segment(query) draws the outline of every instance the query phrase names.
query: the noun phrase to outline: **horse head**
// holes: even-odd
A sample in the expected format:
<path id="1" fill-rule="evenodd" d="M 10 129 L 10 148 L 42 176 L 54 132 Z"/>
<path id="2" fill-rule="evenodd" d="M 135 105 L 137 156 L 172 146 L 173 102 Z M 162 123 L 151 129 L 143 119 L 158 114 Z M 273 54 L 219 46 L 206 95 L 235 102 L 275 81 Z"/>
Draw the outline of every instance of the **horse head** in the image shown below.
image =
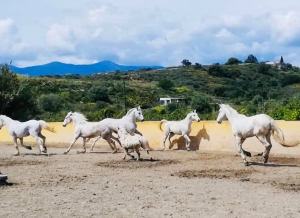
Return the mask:
<path id="1" fill-rule="evenodd" d="M 192 110 L 194 111 L 190 112 L 190 117 L 191 115 L 192 120 L 199 122 L 200 122 L 200 119 L 197 113 L 196 114 L 196 110 Z"/>
<path id="2" fill-rule="evenodd" d="M 70 113 L 69 111 L 65 118 L 62 125 L 64 126 L 62 127 L 66 127 L 71 121 L 72 123 L 72 118 L 73 112 L 70 111 Z"/>
<path id="3" fill-rule="evenodd" d="M 133 109 L 134 114 L 137 119 L 141 121 L 144 121 L 143 112 L 142 114 L 142 110 L 139 105 L 138 107 Z"/>
<path id="4" fill-rule="evenodd" d="M 220 106 L 219 113 L 217 119 L 217 123 L 220 124 L 221 124 L 223 119 L 226 115 L 226 109 L 224 104 L 217 104 Z"/>

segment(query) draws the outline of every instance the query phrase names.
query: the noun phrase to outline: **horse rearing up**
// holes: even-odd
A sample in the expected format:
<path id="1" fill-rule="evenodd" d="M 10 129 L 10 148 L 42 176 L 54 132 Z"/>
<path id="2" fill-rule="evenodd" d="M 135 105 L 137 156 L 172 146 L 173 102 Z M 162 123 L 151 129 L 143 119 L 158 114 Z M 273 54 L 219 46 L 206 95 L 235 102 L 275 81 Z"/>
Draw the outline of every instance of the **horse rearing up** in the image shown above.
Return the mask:
<path id="1" fill-rule="evenodd" d="M 165 142 L 167 138 L 168 137 L 170 145 L 171 145 L 171 138 L 175 135 L 181 135 L 185 138 L 186 144 L 186 150 L 190 150 L 190 141 L 189 135 L 191 131 L 191 125 L 192 121 L 196 121 L 199 122 L 200 120 L 197 113 L 196 114 L 196 110 L 192 110 L 185 118 L 185 119 L 178 121 L 172 121 L 162 120 L 161 119 L 159 127 L 161 131 L 162 129 L 161 127 L 163 122 L 167 122 L 166 123 L 164 126 L 164 137 L 163 142 L 164 146 L 164 150 L 166 150 L 165 143 Z"/>
<path id="2" fill-rule="evenodd" d="M 149 147 L 149 143 L 147 139 L 147 138 L 138 134 L 130 135 L 132 134 L 128 133 L 125 127 L 119 127 L 117 132 L 123 148 L 124 148 L 124 155 L 123 159 L 125 159 L 127 154 L 128 155 L 132 157 L 133 159 L 134 157 L 134 156 L 128 153 L 128 149 L 134 149 L 136 152 L 138 156 L 137 159 L 138 162 L 140 158 L 140 154 L 139 149 L 140 147 L 144 149 L 147 153 L 151 161 L 152 159 L 148 151 L 152 149 Z"/>
<path id="3" fill-rule="evenodd" d="M 101 138 L 101 137 L 107 141 L 111 148 L 115 153 L 117 150 L 114 143 L 112 144 L 111 137 L 115 140 L 117 140 L 116 138 L 112 136 L 110 128 L 106 125 L 99 122 L 93 123 L 91 123 L 87 122 L 87 118 L 82 114 L 77 112 L 69 112 L 66 116 L 63 122 L 63 126 L 65 127 L 67 125 L 71 122 L 73 122 L 75 126 L 74 138 L 68 149 L 63 154 L 67 154 L 70 150 L 78 138 L 81 137 L 83 138 L 83 150 L 77 153 L 85 153 L 86 151 L 85 142 L 86 144 L 86 138 L 92 138 L 97 137 Z"/>
<path id="4" fill-rule="evenodd" d="M 51 132 L 55 133 L 55 132 L 54 128 L 49 127 L 45 121 L 41 120 L 30 120 L 25 122 L 21 122 L 16 120 L 14 120 L 4 115 L 0 115 L 0 130 L 4 124 L 5 125 L 7 126 L 9 132 L 13 139 L 15 147 L 17 151 L 15 154 L 17 156 L 20 154 L 19 149 L 17 142 L 18 137 L 19 138 L 21 146 L 29 150 L 33 149 L 32 148 L 31 146 L 25 146 L 23 143 L 23 138 L 28 136 L 31 135 L 36 141 L 38 143 L 40 152 L 47 153 L 47 149 L 45 145 L 46 138 L 41 132 L 42 129 L 45 129 Z"/>
<path id="5" fill-rule="evenodd" d="M 248 163 L 246 159 L 246 155 L 247 156 L 251 157 L 251 153 L 247 151 L 243 150 L 242 145 L 245 140 L 250 137 L 256 136 L 259 141 L 265 146 L 265 150 L 263 153 L 264 163 L 267 163 L 272 145 L 270 138 L 271 134 L 275 140 L 280 144 L 285 147 L 292 147 L 296 146 L 300 143 L 299 141 L 289 142 L 285 141 L 283 133 L 276 123 L 274 119 L 269 116 L 265 114 L 260 114 L 249 117 L 238 113 L 235 109 L 226 104 L 219 104 L 220 108 L 218 118 L 217 116 L 217 121 L 220 125 L 222 123 L 222 119 L 226 116 L 231 125 L 233 134 L 235 136 L 237 149 L 247 167 Z"/>
<path id="6" fill-rule="evenodd" d="M 140 107 L 139 105 L 138 107 L 130 109 L 127 113 L 126 115 L 119 119 L 111 118 L 106 118 L 99 122 L 108 125 L 112 132 L 117 133 L 118 129 L 118 127 L 123 126 L 126 128 L 127 132 L 133 135 L 135 133 L 142 135 L 137 129 L 136 119 L 141 120 L 139 121 L 144 121 L 144 119 L 142 111 Z M 95 144 L 98 140 L 100 138 L 96 138 L 91 147 L 91 151 L 92 151 Z M 121 145 L 118 139 L 117 142 Z"/>

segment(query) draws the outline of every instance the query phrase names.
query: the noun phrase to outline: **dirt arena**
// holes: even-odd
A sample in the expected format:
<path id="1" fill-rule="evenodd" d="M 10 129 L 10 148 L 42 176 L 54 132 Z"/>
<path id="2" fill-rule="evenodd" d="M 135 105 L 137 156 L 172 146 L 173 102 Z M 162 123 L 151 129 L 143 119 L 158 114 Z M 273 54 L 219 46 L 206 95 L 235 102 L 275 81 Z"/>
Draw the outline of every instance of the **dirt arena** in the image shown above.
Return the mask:
<path id="1" fill-rule="evenodd" d="M 35 143 L 32 151 L 20 148 L 21 156 L 17 157 L 11 155 L 15 152 L 14 146 L 0 143 L 0 169 L 7 174 L 9 184 L 0 186 L 0 217 L 119 217 L 254 217 L 300 217 L 300 203 L 299 199 L 300 187 L 300 155 L 280 155 L 271 153 L 269 163 L 265 165 L 261 164 L 262 157 L 253 156 L 249 158 L 250 166 L 245 167 L 239 155 L 229 152 L 205 151 L 201 150 L 188 152 L 183 150 L 157 151 L 151 151 L 154 161 L 147 160 L 145 152 L 141 152 L 142 161 L 138 162 L 128 159 L 124 161 L 122 151 L 112 155 L 107 145 L 96 145 L 94 153 L 79 154 L 75 153 L 81 146 L 76 146 L 66 155 L 62 154 L 68 145 L 58 144 L 48 145 L 48 152 L 51 156 L 37 155 L 38 149 Z"/>

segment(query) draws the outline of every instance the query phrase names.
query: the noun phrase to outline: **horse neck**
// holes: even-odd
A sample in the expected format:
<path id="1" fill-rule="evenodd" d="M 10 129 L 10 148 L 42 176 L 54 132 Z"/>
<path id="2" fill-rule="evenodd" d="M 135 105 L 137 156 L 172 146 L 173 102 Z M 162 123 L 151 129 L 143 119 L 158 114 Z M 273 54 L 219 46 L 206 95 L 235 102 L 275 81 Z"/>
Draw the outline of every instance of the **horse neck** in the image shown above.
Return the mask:
<path id="1" fill-rule="evenodd" d="M 237 117 L 238 116 L 233 115 L 228 108 L 227 110 L 226 108 L 226 116 L 229 122 L 232 124 L 236 121 Z"/>
<path id="2" fill-rule="evenodd" d="M 135 122 L 136 119 L 135 112 L 133 111 L 124 117 L 125 119 L 130 121 Z"/>
<path id="3" fill-rule="evenodd" d="M 191 117 L 189 113 L 185 118 L 184 120 L 189 124 L 192 122 L 192 115 Z"/>
<path id="4" fill-rule="evenodd" d="M 88 121 L 80 119 L 77 117 L 72 117 L 72 121 L 74 124 L 76 126 L 81 123 L 84 123 Z"/>
<path id="5" fill-rule="evenodd" d="M 7 126 L 9 126 L 14 120 L 4 115 L 2 115 L 1 118 L 2 119 L 4 124 Z"/>

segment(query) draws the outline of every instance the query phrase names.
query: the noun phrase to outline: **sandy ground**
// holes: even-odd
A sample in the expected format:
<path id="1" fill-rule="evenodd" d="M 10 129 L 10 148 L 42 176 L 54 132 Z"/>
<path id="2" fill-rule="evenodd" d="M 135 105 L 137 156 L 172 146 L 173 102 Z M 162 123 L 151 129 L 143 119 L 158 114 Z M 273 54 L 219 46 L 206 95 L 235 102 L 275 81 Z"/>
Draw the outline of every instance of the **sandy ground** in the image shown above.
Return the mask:
<path id="1" fill-rule="evenodd" d="M 300 185 L 300 162 L 299 155 L 291 156 L 270 154 L 269 164 L 263 165 L 261 156 L 249 158 L 251 166 L 245 167 L 239 155 L 231 152 L 216 152 L 202 150 L 189 152 L 183 150 L 155 151 L 150 152 L 155 161 L 148 161 L 145 151 L 141 153 L 143 160 L 139 162 L 130 159 L 122 160 L 123 153 L 112 154 L 107 146 L 96 146 L 94 153 L 77 154 L 78 145 L 66 155 L 62 154 L 67 145 L 59 144 L 48 146 L 48 152 L 51 156 L 37 155 L 38 151 L 37 145 L 30 151 L 20 147 L 21 156 L 17 157 L 11 155 L 15 152 L 13 145 L 5 145 L 0 143 L 0 169 L 7 174 L 9 185 L 0 185 L 0 217 L 118 217 L 261 217 L 300 217 L 300 203 L 299 199 Z"/>

